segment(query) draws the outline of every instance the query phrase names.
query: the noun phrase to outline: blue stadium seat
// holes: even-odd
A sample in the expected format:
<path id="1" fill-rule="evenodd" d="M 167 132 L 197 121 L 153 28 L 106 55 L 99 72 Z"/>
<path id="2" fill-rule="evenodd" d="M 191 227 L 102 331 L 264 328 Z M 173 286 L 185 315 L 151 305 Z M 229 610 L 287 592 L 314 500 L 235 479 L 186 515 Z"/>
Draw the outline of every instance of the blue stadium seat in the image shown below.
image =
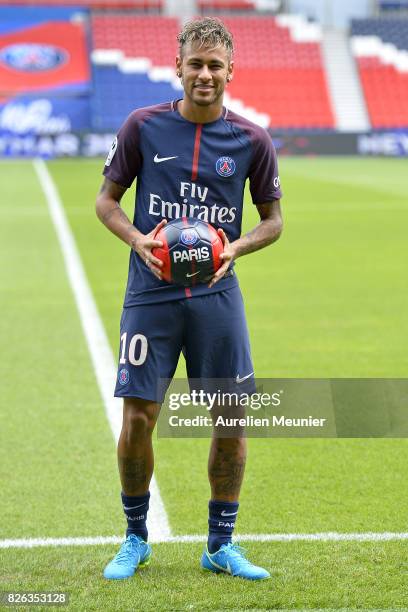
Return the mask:
<path id="1" fill-rule="evenodd" d="M 408 0 L 379 0 L 379 7 L 381 11 L 395 11 L 403 9 L 408 9 Z"/>
<path id="2" fill-rule="evenodd" d="M 351 23 L 351 36 L 378 36 L 383 42 L 393 44 L 399 49 L 404 50 L 408 50 L 408 19 L 387 17 L 387 18 L 353 19 Z"/>
<path id="3" fill-rule="evenodd" d="M 93 129 L 97 130 L 116 131 L 130 112 L 137 108 L 151 105 L 181 97 L 179 90 L 175 89 L 169 82 L 160 82 L 152 81 L 147 74 L 136 73 L 132 74 L 125 74 L 116 67 L 108 66 L 93 66 L 94 91 L 91 102 L 93 121 Z"/>

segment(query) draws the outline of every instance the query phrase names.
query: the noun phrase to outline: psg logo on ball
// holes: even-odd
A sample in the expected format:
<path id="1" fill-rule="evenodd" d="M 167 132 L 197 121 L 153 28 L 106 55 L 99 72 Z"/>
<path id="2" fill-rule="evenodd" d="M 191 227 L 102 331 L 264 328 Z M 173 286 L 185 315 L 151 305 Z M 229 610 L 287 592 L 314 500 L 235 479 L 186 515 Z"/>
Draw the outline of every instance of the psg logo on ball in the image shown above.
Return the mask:
<path id="1" fill-rule="evenodd" d="M 182 231 L 180 236 L 180 240 L 183 244 L 187 246 L 191 246 L 195 244 L 199 238 L 197 232 L 193 229 L 188 228 Z"/>
<path id="2" fill-rule="evenodd" d="M 223 177 L 228 177 L 234 174 L 236 169 L 236 165 L 234 160 L 230 157 L 224 156 L 218 159 L 216 163 L 216 170 L 219 175 Z"/>
<path id="3" fill-rule="evenodd" d="M 223 251 L 224 246 L 220 236 L 215 228 L 208 223 L 193 217 L 183 217 L 169 221 L 154 234 L 154 239 L 162 242 L 162 246 L 153 248 L 152 252 L 163 264 L 161 269 L 163 280 L 176 285 L 187 287 L 192 287 L 200 283 L 205 283 L 209 281 L 222 264 L 220 256 Z"/>
<path id="4" fill-rule="evenodd" d="M 126 369 L 124 368 L 120 370 L 118 376 L 118 380 L 121 385 L 126 385 L 129 381 L 129 371 Z"/>

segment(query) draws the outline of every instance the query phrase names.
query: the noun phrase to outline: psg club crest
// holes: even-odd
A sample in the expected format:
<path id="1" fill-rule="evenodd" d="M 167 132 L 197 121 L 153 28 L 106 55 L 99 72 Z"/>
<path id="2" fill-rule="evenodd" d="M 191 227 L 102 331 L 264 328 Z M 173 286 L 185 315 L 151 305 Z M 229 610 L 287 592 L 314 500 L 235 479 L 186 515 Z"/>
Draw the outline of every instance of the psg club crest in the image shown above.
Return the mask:
<path id="1" fill-rule="evenodd" d="M 183 244 L 187 246 L 191 246 L 195 244 L 199 238 L 197 232 L 193 229 L 188 228 L 182 231 L 180 236 L 180 240 Z"/>
<path id="2" fill-rule="evenodd" d="M 25 72 L 41 72 L 51 70 L 64 63 L 67 59 L 67 53 L 64 51 L 53 46 L 33 43 L 21 43 L 8 46 L 1 51 L 0 58 L 5 64 L 14 69 Z"/>
<path id="3" fill-rule="evenodd" d="M 126 385 L 129 381 L 129 372 L 127 369 L 123 368 L 119 371 L 118 378 L 119 384 L 124 385 Z"/>
<path id="4" fill-rule="evenodd" d="M 223 156 L 218 159 L 216 163 L 216 170 L 219 175 L 223 177 L 228 177 L 234 174 L 236 167 L 235 161 L 231 157 Z"/>

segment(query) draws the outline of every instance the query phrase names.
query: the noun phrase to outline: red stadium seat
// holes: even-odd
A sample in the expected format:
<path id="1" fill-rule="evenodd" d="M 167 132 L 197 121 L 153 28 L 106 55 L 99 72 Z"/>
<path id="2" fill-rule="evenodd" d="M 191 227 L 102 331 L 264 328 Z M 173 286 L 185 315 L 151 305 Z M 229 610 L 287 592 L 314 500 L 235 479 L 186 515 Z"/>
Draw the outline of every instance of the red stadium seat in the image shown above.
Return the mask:
<path id="1" fill-rule="evenodd" d="M 354 52 L 369 115 L 373 127 L 379 129 L 395 128 L 408 126 L 408 75 L 405 58 L 408 51 L 408 20 L 403 17 L 390 17 L 385 18 L 380 17 L 376 18 L 356 19 L 352 20 L 351 29 L 351 41 Z"/>
<path id="2" fill-rule="evenodd" d="M 238 11 L 255 10 L 256 6 L 254 1 L 249 0 L 198 0 L 198 7 L 201 12 L 210 11 Z"/>
<path id="3" fill-rule="evenodd" d="M 365 57 L 357 59 L 359 69 L 360 77 L 372 126 L 378 129 L 396 127 L 403 127 L 408 125 L 408 73 L 398 71 L 395 67 L 384 64 L 377 58 L 371 57 L 369 58 Z"/>
<path id="4" fill-rule="evenodd" d="M 101 16 L 95 15 L 92 19 L 92 27 L 93 45 L 95 49 L 120 49 L 128 57 L 146 57 L 150 59 L 153 65 L 164 66 L 171 65 L 177 51 L 177 34 L 179 30 L 179 23 L 177 19 L 173 18 L 149 16 L 119 16 L 105 15 Z"/>
<path id="5" fill-rule="evenodd" d="M 237 69 L 235 76 L 228 89 L 230 95 L 243 101 L 245 105 L 253 107 L 259 112 L 266 113 L 271 119 L 271 126 L 278 128 L 333 128 L 335 124 L 321 58 L 320 46 L 319 42 L 295 42 L 291 37 L 289 28 L 280 26 L 273 17 L 249 17 L 227 17 L 223 19 L 233 34 L 237 50 L 235 56 Z"/>
<path id="6" fill-rule="evenodd" d="M 57 7 L 62 6 L 74 6 L 87 7 L 95 9 L 137 9 L 145 11 L 153 10 L 159 12 L 163 7 L 163 0 L 62 0 L 41 0 L 40 4 L 37 0 L 0 0 L 0 5 L 19 6 L 41 5 L 42 6 L 53 6 Z"/>

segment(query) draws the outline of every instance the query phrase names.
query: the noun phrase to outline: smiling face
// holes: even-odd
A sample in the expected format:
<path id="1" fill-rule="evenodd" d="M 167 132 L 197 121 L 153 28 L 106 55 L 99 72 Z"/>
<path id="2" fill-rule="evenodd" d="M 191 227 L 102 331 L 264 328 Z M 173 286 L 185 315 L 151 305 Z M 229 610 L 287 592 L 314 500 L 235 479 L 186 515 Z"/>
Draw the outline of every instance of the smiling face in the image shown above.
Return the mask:
<path id="1" fill-rule="evenodd" d="M 233 63 L 230 58 L 230 54 L 224 46 L 219 46 L 214 48 L 210 48 L 201 46 L 196 42 L 187 44 L 184 48 L 182 56 L 177 56 L 176 61 L 177 71 L 181 76 L 185 94 L 185 98 L 193 106 L 205 107 L 222 105 L 224 91 L 227 81 L 232 78 L 233 68 Z"/>

